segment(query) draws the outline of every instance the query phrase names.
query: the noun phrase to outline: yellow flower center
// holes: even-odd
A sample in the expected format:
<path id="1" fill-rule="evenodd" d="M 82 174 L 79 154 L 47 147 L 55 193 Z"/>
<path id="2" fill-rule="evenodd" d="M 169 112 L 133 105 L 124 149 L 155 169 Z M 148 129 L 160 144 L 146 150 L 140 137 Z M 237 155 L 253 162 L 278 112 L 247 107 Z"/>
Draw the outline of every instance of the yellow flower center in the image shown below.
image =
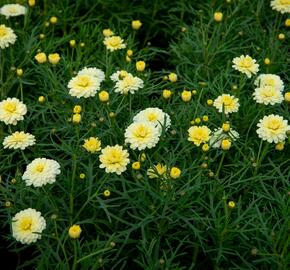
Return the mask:
<path id="1" fill-rule="evenodd" d="M 108 43 L 109 46 L 114 47 L 119 47 L 121 43 L 120 38 L 118 37 L 114 37 L 110 38 L 110 39 Z"/>
<path id="2" fill-rule="evenodd" d="M 280 128 L 281 124 L 280 120 L 276 119 L 273 119 L 269 121 L 268 124 L 268 128 L 274 130 L 278 130 Z"/>
<path id="3" fill-rule="evenodd" d="M 12 13 L 17 13 L 17 9 L 13 6 L 11 7 L 9 7 L 9 12 Z"/>
<path id="4" fill-rule="evenodd" d="M 38 164 L 35 169 L 36 171 L 41 173 L 44 169 L 44 165 L 42 164 Z"/>
<path id="5" fill-rule="evenodd" d="M 86 76 L 83 76 L 79 77 L 79 79 L 77 83 L 78 86 L 83 87 L 87 87 L 89 84 L 89 78 Z"/>
<path id="6" fill-rule="evenodd" d="M 21 142 L 25 139 L 25 135 L 23 134 L 14 134 L 13 139 L 14 142 Z"/>
<path id="7" fill-rule="evenodd" d="M 275 94 L 275 90 L 271 89 L 271 90 L 264 91 L 263 95 L 266 97 L 273 97 Z"/>
<path id="8" fill-rule="evenodd" d="M 121 159 L 121 155 L 120 152 L 116 150 L 112 150 L 111 153 L 110 157 L 108 158 L 108 162 L 112 164 L 115 164 L 120 162 L 122 158 Z"/>
<path id="9" fill-rule="evenodd" d="M 3 26 L 1 27 L 0 25 L 0 37 L 3 37 L 7 35 L 7 31 Z"/>
<path id="10" fill-rule="evenodd" d="M 252 62 L 251 59 L 248 59 L 246 58 L 242 60 L 240 64 L 242 67 L 246 68 L 250 68 L 252 66 Z"/>
<path id="11" fill-rule="evenodd" d="M 223 102 L 224 106 L 230 106 L 231 105 L 233 101 L 231 97 L 227 96 L 226 95 L 223 99 Z"/>
<path id="12" fill-rule="evenodd" d="M 206 133 L 203 129 L 199 129 L 198 131 L 197 129 L 195 136 L 196 138 L 201 140 L 202 139 L 206 137 Z"/>
<path id="13" fill-rule="evenodd" d="M 9 112 L 12 113 L 16 111 L 16 104 L 11 102 L 9 102 L 4 105 L 4 110 Z"/>
<path id="14" fill-rule="evenodd" d="M 135 136 L 139 138 L 145 138 L 147 136 L 148 132 L 148 130 L 143 126 L 141 126 L 137 128 L 135 132 Z"/>
<path id="15" fill-rule="evenodd" d="M 30 217 L 26 217 L 25 219 L 24 217 L 20 224 L 20 228 L 24 231 L 28 231 L 31 230 L 32 223 L 32 219 Z"/>
<path id="16" fill-rule="evenodd" d="M 152 113 L 149 113 L 147 116 L 148 120 L 151 121 L 156 121 L 157 119 L 157 118 L 156 114 Z"/>
<path id="17" fill-rule="evenodd" d="M 280 4 L 283 5 L 290 5 L 290 0 L 280 0 Z"/>
<path id="18" fill-rule="evenodd" d="M 266 84 L 272 86 L 276 85 L 275 84 L 275 80 L 273 79 L 266 79 Z"/>

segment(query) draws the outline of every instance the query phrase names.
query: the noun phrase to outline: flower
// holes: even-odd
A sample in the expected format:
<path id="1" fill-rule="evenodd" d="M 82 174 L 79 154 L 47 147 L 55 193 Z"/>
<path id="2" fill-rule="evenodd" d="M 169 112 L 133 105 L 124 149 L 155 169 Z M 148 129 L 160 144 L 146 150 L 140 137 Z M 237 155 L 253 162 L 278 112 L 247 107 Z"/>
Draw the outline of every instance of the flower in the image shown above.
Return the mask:
<path id="1" fill-rule="evenodd" d="M 36 0 L 28 0 L 28 5 L 31 7 L 35 6 Z"/>
<path id="2" fill-rule="evenodd" d="M 10 124 L 15 125 L 17 124 L 17 121 L 21 121 L 25 118 L 23 116 L 27 113 L 27 109 L 26 105 L 16 98 L 7 98 L 7 99 L 0 102 L 0 121 L 3 121 L 6 125 Z"/>
<path id="3" fill-rule="evenodd" d="M 239 108 L 239 99 L 234 97 L 234 96 L 227 94 L 223 94 L 219 96 L 214 100 L 213 105 L 220 113 L 222 113 L 224 109 L 224 112 L 226 115 L 233 112 L 237 112 Z"/>
<path id="4" fill-rule="evenodd" d="M 42 53 L 37 53 L 34 58 L 35 58 L 37 62 L 41 64 L 46 62 L 47 61 L 47 57 L 45 53 L 41 52 Z"/>
<path id="5" fill-rule="evenodd" d="M 232 143 L 231 142 L 229 139 L 223 139 L 221 142 L 221 148 L 224 150 L 229 150 L 230 148 Z"/>
<path id="6" fill-rule="evenodd" d="M 129 154 L 127 150 L 124 150 L 122 146 L 118 145 L 114 145 L 116 146 L 106 146 L 106 147 L 102 149 L 101 153 L 102 153 L 99 157 L 99 159 L 101 163 L 99 167 L 101 168 L 105 168 L 106 173 L 115 173 L 119 176 L 122 172 L 126 171 L 126 167 L 129 163 L 130 162 L 129 158 Z"/>
<path id="7" fill-rule="evenodd" d="M 135 122 L 128 126 L 128 127 L 125 132 L 125 142 L 130 144 L 130 148 L 134 150 L 136 149 L 141 150 L 147 148 L 149 149 L 154 147 L 159 142 L 160 132 L 157 127 L 155 127 L 153 123 L 147 122 Z"/>
<path id="8" fill-rule="evenodd" d="M 103 194 L 105 197 L 109 197 L 111 194 L 110 189 L 109 191 L 108 189 L 104 191 Z"/>
<path id="9" fill-rule="evenodd" d="M 255 85 L 261 88 L 261 87 L 270 86 L 274 87 L 275 89 L 281 92 L 284 90 L 284 84 L 280 77 L 280 76 L 273 74 L 260 74 L 257 78 L 254 83 Z"/>
<path id="10" fill-rule="evenodd" d="M 162 165 L 161 163 L 157 163 L 159 164 L 155 165 L 147 170 L 147 174 L 149 178 L 154 179 L 152 178 L 156 178 L 164 176 L 166 173 L 167 168 L 166 165 Z"/>
<path id="11" fill-rule="evenodd" d="M 99 100 L 102 102 L 107 102 L 109 99 L 109 93 L 108 92 L 103 90 L 103 91 L 100 92 L 98 96 L 99 96 Z"/>
<path id="12" fill-rule="evenodd" d="M 45 102 L 45 97 L 43 96 L 39 96 L 38 98 L 38 102 L 42 104 L 43 103 Z"/>
<path id="13" fill-rule="evenodd" d="M 103 32 L 102 32 L 105 37 L 109 37 L 114 35 L 114 32 L 110 29 L 104 29 Z"/>
<path id="14" fill-rule="evenodd" d="M 235 208 L 235 204 L 236 205 L 234 201 L 229 201 L 228 203 L 228 207 L 232 209 Z"/>
<path id="15" fill-rule="evenodd" d="M 11 149 L 19 149 L 24 150 L 26 147 L 31 146 L 35 144 L 35 137 L 32 135 L 28 133 L 22 132 L 24 131 L 18 132 L 19 131 L 15 132 L 9 136 L 5 137 L 3 143 L 4 149 L 8 148 Z"/>
<path id="16" fill-rule="evenodd" d="M 210 137 L 211 130 L 206 126 L 193 126 L 188 129 L 189 138 L 188 136 L 188 141 L 189 141 L 193 142 L 196 146 L 200 146 L 201 143 L 205 143 L 209 141 Z"/>
<path id="17" fill-rule="evenodd" d="M 12 219 L 12 234 L 15 239 L 23 244 L 30 244 L 35 242 L 39 239 L 41 239 L 41 235 L 42 231 L 46 228 L 46 223 L 45 219 L 41 216 L 41 213 L 32 208 L 28 208 L 17 213 Z"/>
<path id="18" fill-rule="evenodd" d="M 29 164 L 27 166 L 22 178 L 26 183 L 27 186 L 41 187 L 42 186 L 49 183 L 54 183 L 56 180 L 56 176 L 61 173 L 60 172 L 60 164 L 56 161 L 51 159 L 41 158 L 36 158 Z"/>
<path id="19" fill-rule="evenodd" d="M 170 82 L 174 82 L 173 83 L 177 81 L 178 77 L 176 76 L 178 75 L 172 72 L 168 75 L 168 80 L 169 78 Z"/>
<path id="20" fill-rule="evenodd" d="M 258 129 L 257 130 L 258 137 L 270 143 L 277 143 L 281 142 L 285 140 L 287 136 L 286 132 L 290 130 L 290 126 L 288 125 L 288 121 L 283 119 L 284 118 L 278 115 L 270 114 L 272 115 L 265 116 L 261 119 L 260 119 L 258 124 L 257 125 Z"/>
<path id="21" fill-rule="evenodd" d="M 290 103 L 290 92 L 286 92 L 284 96 L 285 101 L 288 103 Z"/>
<path id="22" fill-rule="evenodd" d="M 241 72 L 246 74 L 248 78 L 251 78 L 251 76 L 256 74 L 259 70 L 259 64 L 256 64 L 256 60 L 247 55 L 246 56 L 242 55 L 239 57 L 235 57 L 232 62 L 233 62 L 234 65 L 232 65 L 233 68 Z"/>
<path id="23" fill-rule="evenodd" d="M 0 25 L 0 48 L 3 49 L 7 47 L 9 47 L 10 44 L 14 44 L 17 38 L 17 37 L 14 33 L 14 32 L 11 28 L 4 26 L 6 25 L 2 25 L 4 24 Z"/>
<path id="24" fill-rule="evenodd" d="M 284 33 L 280 33 L 278 36 L 279 41 L 280 40 L 284 40 L 285 38 L 285 34 Z"/>
<path id="25" fill-rule="evenodd" d="M 269 58 L 265 58 L 264 61 L 265 66 L 266 65 L 270 65 L 271 64 L 271 60 Z"/>
<path id="26" fill-rule="evenodd" d="M 214 15 L 214 20 L 217 22 L 221 22 L 223 17 L 223 13 L 221 12 L 215 12 Z"/>
<path id="27" fill-rule="evenodd" d="M 164 89 L 162 93 L 163 98 L 168 99 L 170 98 L 172 94 L 171 90 L 165 89 Z"/>
<path id="28" fill-rule="evenodd" d="M 272 86 L 262 86 L 264 87 L 256 88 L 254 94 L 253 92 L 254 100 L 258 103 L 268 105 L 268 104 L 272 105 L 281 103 L 283 100 L 283 96 L 281 92 L 279 90 Z"/>
<path id="29" fill-rule="evenodd" d="M 288 0 L 272 0 L 271 3 L 271 5 L 272 9 L 277 11 L 283 14 L 286 13 L 290 13 L 290 1 Z"/>
<path id="30" fill-rule="evenodd" d="M 94 67 L 88 68 L 86 67 L 84 68 L 78 72 L 78 75 L 87 75 L 95 77 L 97 80 L 98 78 L 99 83 L 101 84 L 102 80 L 103 82 L 105 78 L 105 73 L 100 69 Z"/>
<path id="31" fill-rule="evenodd" d="M 81 114 L 77 113 L 75 113 L 74 115 L 73 113 L 72 122 L 75 124 L 77 124 L 81 122 Z"/>
<path id="32" fill-rule="evenodd" d="M 183 90 L 183 92 L 181 94 L 181 99 L 185 102 L 189 102 L 191 100 L 192 96 L 192 92 L 187 90 Z"/>
<path id="33" fill-rule="evenodd" d="M 111 51 L 112 52 L 116 50 L 122 49 L 126 48 L 126 45 L 123 40 L 120 36 L 110 36 L 105 38 L 103 42 L 107 49 Z"/>
<path id="34" fill-rule="evenodd" d="M 138 161 L 134 162 L 132 164 L 132 169 L 136 170 L 140 170 L 141 166 L 141 163 Z"/>
<path id="35" fill-rule="evenodd" d="M 222 128 L 217 128 L 219 129 L 215 129 L 209 141 L 210 146 L 214 148 L 220 148 L 223 140 L 227 139 L 228 140 L 232 142 L 232 141 L 236 141 L 239 137 L 239 133 L 230 127 L 228 131 L 226 131 Z"/>
<path id="36" fill-rule="evenodd" d="M 8 18 L 18 16 L 22 15 L 25 15 L 26 11 L 26 7 L 23 6 L 19 4 L 5 4 L 0 10 L 0 14 L 4 15 L 7 18 L 5 19 L 10 19 Z"/>
<path id="37" fill-rule="evenodd" d="M 174 179 L 175 179 L 179 178 L 181 174 L 181 170 L 180 169 L 176 167 L 172 167 L 170 170 L 170 177 Z"/>
<path id="38" fill-rule="evenodd" d="M 24 72 L 23 73 L 23 69 L 22 68 L 18 68 L 17 70 L 16 68 L 16 73 L 18 77 L 22 77 Z"/>
<path id="39" fill-rule="evenodd" d="M 166 131 L 171 125 L 171 121 L 170 116 L 166 113 L 164 113 L 161 109 L 153 107 L 149 107 L 151 108 L 147 108 L 141 111 L 136 115 L 134 116 L 133 121 L 136 122 L 148 122 L 152 123 L 155 127 L 159 127 L 158 128 L 161 133 L 163 127 L 164 127 Z"/>
<path id="40" fill-rule="evenodd" d="M 290 27 L 290 18 L 287 18 L 284 23 L 285 27 Z"/>
<path id="41" fill-rule="evenodd" d="M 143 72 L 145 70 L 146 64 L 144 61 L 137 61 L 136 64 L 136 70 L 140 72 Z"/>
<path id="42" fill-rule="evenodd" d="M 89 139 L 85 139 L 85 144 L 84 142 L 83 146 L 87 151 L 91 153 L 95 153 L 101 150 L 101 142 L 98 137 L 90 137 Z"/>
<path id="43" fill-rule="evenodd" d="M 82 231 L 82 229 L 81 229 L 80 225 L 73 225 L 69 228 L 69 232 L 68 233 L 71 238 L 75 239 L 79 238 Z"/>
<path id="44" fill-rule="evenodd" d="M 118 71 L 111 75 L 110 79 L 116 82 L 114 89 L 115 92 L 117 93 L 128 94 L 129 91 L 132 94 L 136 93 L 134 92 L 144 87 L 144 83 L 143 80 L 125 71 Z"/>
<path id="45" fill-rule="evenodd" d="M 60 60 L 60 57 L 58 53 L 52 53 L 54 54 L 49 54 L 48 57 L 50 63 L 54 65 L 58 64 Z"/>
<path id="46" fill-rule="evenodd" d="M 73 113 L 76 114 L 77 114 L 81 113 L 82 109 L 82 106 L 80 105 L 75 105 L 73 109 Z"/>
<path id="47" fill-rule="evenodd" d="M 132 28 L 135 30 L 141 29 L 139 28 L 143 25 L 142 24 L 140 20 L 133 20 L 131 23 Z"/>
<path id="48" fill-rule="evenodd" d="M 57 23 L 58 19 L 56 16 L 52 16 L 50 19 L 50 23 L 54 25 Z"/>

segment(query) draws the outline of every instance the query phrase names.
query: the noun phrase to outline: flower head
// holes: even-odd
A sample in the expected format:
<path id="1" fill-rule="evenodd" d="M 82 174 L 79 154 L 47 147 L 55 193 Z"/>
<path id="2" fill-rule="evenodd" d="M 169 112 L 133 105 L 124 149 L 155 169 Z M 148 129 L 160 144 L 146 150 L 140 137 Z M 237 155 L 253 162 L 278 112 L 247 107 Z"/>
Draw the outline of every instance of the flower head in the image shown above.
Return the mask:
<path id="1" fill-rule="evenodd" d="M 17 121 L 21 121 L 25 118 L 23 116 L 27 113 L 27 109 L 26 105 L 16 98 L 7 98 L 7 99 L 0 102 L 0 121 L 3 121 L 6 125 L 10 124 L 15 125 L 17 124 Z"/>
<path id="2" fill-rule="evenodd" d="M 102 149 L 101 153 L 102 153 L 99 157 L 99 159 L 101 163 L 99 167 L 101 168 L 105 168 L 106 173 L 115 173 L 119 175 L 123 172 L 126 171 L 126 166 L 130 163 L 128 151 L 123 149 L 123 147 L 119 145 L 114 145 L 116 146 L 106 146 L 106 147 Z"/>
<path id="3" fill-rule="evenodd" d="M 141 111 L 136 115 L 134 116 L 133 121 L 136 122 L 149 122 L 151 123 L 160 130 L 160 133 L 162 131 L 162 127 L 166 127 L 165 128 L 166 131 L 171 125 L 171 121 L 170 116 L 166 113 L 164 113 L 161 109 L 153 107 L 152 108 L 150 107 L 151 108 L 147 108 Z"/>
<path id="4" fill-rule="evenodd" d="M 109 29 L 104 29 L 103 32 L 102 32 L 105 37 L 109 37 L 114 35 L 114 33 L 111 29 L 107 28 Z"/>
<path id="5" fill-rule="evenodd" d="M 35 137 L 32 135 L 28 133 L 22 132 L 24 131 L 18 132 L 19 131 L 15 132 L 9 136 L 5 137 L 3 143 L 4 149 L 8 148 L 11 149 L 19 149 L 23 150 L 29 146 L 31 146 L 35 144 Z"/>
<path id="6" fill-rule="evenodd" d="M 7 18 L 5 19 L 10 19 L 8 18 L 13 17 L 21 15 L 25 15 L 26 11 L 26 7 L 23 6 L 19 4 L 5 4 L 0 10 L 0 14 L 4 15 Z"/>
<path id="7" fill-rule="evenodd" d="M 57 53 L 52 53 L 54 54 L 49 54 L 48 57 L 49 62 L 54 65 L 58 64 L 60 60 L 60 55 Z"/>
<path id="8" fill-rule="evenodd" d="M 233 112 L 237 112 L 239 108 L 239 99 L 234 97 L 234 96 L 227 94 L 222 94 L 215 99 L 213 103 L 213 105 L 221 114 L 224 110 L 225 115 Z"/>
<path id="9" fill-rule="evenodd" d="M 103 42 L 106 47 L 106 48 L 112 52 L 116 50 L 122 49 L 126 48 L 126 45 L 123 40 L 120 36 L 106 36 Z"/>
<path id="10" fill-rule="evenodd" d="M 42 231 L 46 228 L 46 223 L 45 219 L 41 216 L 41 213 L 32 208 L 28 208 L 17 213 L 12 219 L 12 234 L 15 239 L 23 244 L 30 244 L 35 242 L 39 239 L 41 239 L 41 235 Z"/>
<path id="11" fill-rule="evenodd" d="M 270 86 L 281 92 L 284 90 L 284 84 L 280 77 L 280 76 L 273 74 L 260 74 L 257 78 L 254 83 L 255 85 L 261 88 L 261 87 Z"/>
<path id="12" fill-rule="evenodd" d="M 82 97 L 86 98 L 95 96 L 96 92 L 100 89 L 100 84 L 99 80 L 96 77 L 89 74 L 78 74 L 78 75 L 74 77 L 70 80 L 68 84 L 69 92 L 70 95 L 78 98 Z"/>
<path id="13" fill-rule="evenodd" d="M 217 128 L 219 129 L 215 129 L 209 141 L 209 144 L 214 148 L 220 148 L 223 140 L 236 141 L 239 137 L 239 133 L 231 128 L 227 131 L 224 131 L 223 128 Z"/>
<path id="14" fill-rule="evenodd" d="M 181 174 L 181 170 L 177 167 L 172 167 L 170 170 L 170 177 L 174 179 L 175 179 L 179 178 Z"/>
<path id="15" fill-rule="evenodd" d="M 95 153 L 101 150 L 101 140 L 100 142 L 99 138 L 95 137 L 90 137 L 89 139 L 85 139 L 85 144 L 84 142 L 83 146 L 87 151 L 91 153 Z"/>
<path id="16" fill-rule="evenodd" d="M 73 225 L 69 228 L 69 232 L 68 232 L 70 237 L 74 239 L 75 239 L 79 238 L 82 231 L 81 227 L 79 226 L 81 225 Z"/>
<path id="17" fill-rule="evenodd" d="M 84 68 L 78 72 L 78 75 L 87 75 L 95 77 L 97 80 L 98 78 L 98 80 L 100 84 L 103 80 L 104 82 L 105 77 L 105 73 L 100 69 L 94 67 L 90 67 L 88 68 L 86 67 Z"/>
<path id="18" fill-rule="evenodd" d="M 42 64 L 46 62 L 47 61 L 47 57 L 45 53 L 43 52 L 39 52 L 41 53 L 37 53 L 34 58 L 35 58 L 36 61 L 40 64 Z"/>
<path id="19" fill-rule="evenodd" d="M 233 63 L 232 67 L 237 70 L 241 72 L 246 74 L 248 78 L 251 78 L 251 76 L 256 74 L 259 70 L 259 64 L 256 64 L 256 60 L 247 55 L 246 56 L 242 55 L 239 57 L 235 57 L 232 62 L 234 62 Z"/>
<path id="20" fill-rule="evenodd" d="M 147 174 L 149 178 L 153 179 L 154 178 L 162 177 L 162 176 L 166 175 L 166 171 L 167 169 L 166 165 L 162 165 L 161 163 L 157 163 L 159 164 L 155 165 L 147 170 Z"/>
<path id="21" fill-rule="evenodd" d="M 257 125 L 258 129 L 257 130 L 258 137 L 270 143 L 278 143 L 284 141 L 287 136 L 286 132 L 290 130 L 290 126 L 288 125 L 288 121 L 283 119 L 284 118 L 278 115 L 270 114 L 272 115 L 266 116 L 265 116 L 261 119 L 260 119 L 258 124 Z"/>
<path id="22" fill-rule="evenodd" d="M 22 178 L 26 183 L 27 186 L 30 186 L 39 187 L 49 183 L 54 183 L 56 180 L 56 176 L 61 173 L 60 172 L 60 164 L 56 161 L 51 159 L 41 158 L 36 158 L 29 164 L 27 166 Z"/>
<path id="23" fill-rule="evenodd" d="M 188 136 L 189 134 L 188 141 L 189 141 L 193 142 L 196 146 L 200 146 L 201 143 L 205 143 L 209 141 L 210 137 L 211 131 L 207 126 L 193 126 L 188 129 Z"/>
<path id="24" fill-rule="evenodd" d="M 141 29 L 139 28 L 143 25 L 142 24 L 140 20 L 133 20 L 131 23 L 132 28 L 135 30 Z"/>
<path id="25" fill-rule="evenodd" d="M 0 25 L 0 48 L 3 49 L 7 47 L 9 47 L 10 44 L 14 44 L 17 38 L 17 37 L 14 33 L 14 32 L 11 28 L 4 26 L 6 25 L 2 25 L 4 24 Z"/>
<path id="26" fill-rule="evenodd" d="M 268 85 L 257 88 L 256 87 L 254 94 L 253 92 L 254 100 L 258 103 L 268 105 L 268 104 L 272 105 L 281 103 L 284 99 L 282 94 L 279 90 L 272 86 L 266 86 Z"/>
<path id="27" fill-rule="evenodd" d="M 290 0 L 272 0 L 271 3 L 271 5 L 272 9 L 277 11 L 283 14 L 286 13 L 290 13 Z"/>
<path id="28" fill-rule="evenodd" d="M 160 134 L 159 130 L 152 123 L 148 122 L 136 122 L 134 123 L 133 123 L 126 129 L 125 134 L 125 142 L 130 144 L 130 148 L 135 149 L 142 150 L 146 148 L 151 149 L 149 148 L 153 148 L 157 144 L 159 140 Z"/>

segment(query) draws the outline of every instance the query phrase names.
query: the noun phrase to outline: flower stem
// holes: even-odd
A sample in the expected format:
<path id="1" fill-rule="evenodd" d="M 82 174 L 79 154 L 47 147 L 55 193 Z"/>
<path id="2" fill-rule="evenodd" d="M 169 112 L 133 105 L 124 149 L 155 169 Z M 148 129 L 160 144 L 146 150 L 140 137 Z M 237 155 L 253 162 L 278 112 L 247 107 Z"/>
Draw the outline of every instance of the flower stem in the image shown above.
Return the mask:
<path id="1" fill-rule="evenodd" d="M 219 164 L 218 169 L 216 173 L 217 178 L 218 177 L 223 163 L 226 152 L 223 152 L 222 157 Z"/>

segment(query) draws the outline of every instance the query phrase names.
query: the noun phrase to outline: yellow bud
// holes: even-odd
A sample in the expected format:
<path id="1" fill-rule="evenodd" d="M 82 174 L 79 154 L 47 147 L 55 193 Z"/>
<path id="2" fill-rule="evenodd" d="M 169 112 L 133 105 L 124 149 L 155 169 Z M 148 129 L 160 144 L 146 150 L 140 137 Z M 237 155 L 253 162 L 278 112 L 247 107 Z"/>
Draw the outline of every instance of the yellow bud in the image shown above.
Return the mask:
<path id="1" fill-rule="evenodd" d="M 169 90 L 165 89 L 165 91 L 164 89 L 162 94 L 165 99 L 169 99 L 170 98 L 172 94 L 171 90 Z"/>
<path id="2" fill-rule="evenodd" d="M 109 99 L 109 93 L 108 92 L 103 90 L 104 91 L 99 92 L 98 96 L 100 101 L 103 102 L 107 102 Z"/>
<path id="3" fill-rule="evenodd" d="M 228 203 L 228 207 L 232 209 L 235 208 L 235 202 L 233 201 L 229 201 Z"/>
<path id="4" fill-rule="evenodd" d="M 205 114 L 202 118 L 203 121 L 206 122 L 209 120 L 208 116 L 206 115 Z"/>
<path id="5" fill-rule="evenodd" d="M 202 146 L 202 150 L 205 152 L 209 151 L 209 145 L 207 144 L 203 144 Z"/>
<path id="6" fill-rule="evenodd" d="M 284 96 L 285 101 L 288 103 L 290 103 L 290 92 L 286 92 Z"/>
<path id="7" fill-rule="evenodd" d="M 285 143 L 284 142 L 280 142 L 275 145 L 275 149 L 279 151 L 282 151 L 284 148 Z"/>
<path id="8" fill-rule="evenodd" d="M 146 159 L 146 155 L 147 154 L 143 153 L 139 156 L 141 157 L 139 158 L 141 162 L 144 162 Z"/>
<path id="9" fill-rule="evenodd" d="M 9 201 L 5 201 L 5 204 L 4 204 L 6 208 L 10 208 L 12 205 L 13 204 Z"/>
<path id="10" fill-rule="evenodd" d="M 222 130 L 225 132 L 229 132 L 230 128 L 230 124 L 228 123 L 223 123 L 222 126 Z"/>
<path id="11" fill-rule="evenodd" d="M 127 56 L 131 57 L 133 55 L 133 51 L 130 49 L 128 50 L 127 51 Z"/>
<path id="12" fill-rule="evenodd" d="M 177 74 L 173 73 L 171 73 L 168 75 L 168 80 L 169 78 L 170 82 L 174 82 L 173 83 L 177 81 Z"/>
<path id="13" fill-rule="evenodd" d="M 111 194 L 111 193 L 108 189 L 104 191 L 103 194 L 105 197 L 109 197 Z"/>
<path id="14" fill-rule="evenodd" d="M 79 113 L 75 113 L 77 114 L 74 114 L 72 118 L 72 122 L 76 124 L 80 123 L 81 119 L 81 115 Z"/>
<path id="15" fill-rule="evenodd" d="M 207 105 L 210 106 L 214 105 L 213 104 L 213 100 L 209 99 L 207 101 Z"/>
<path id="16" fill-rule="evenodd" d="M 285 34 L 281 33 L 278 35 L 278 39 L 280 40 L 284 40 L 285 38 Z"/>
<path id="17" fill-rule="evenodd" d="M 69 228 L 69 232 L 68 232 L 70 237 L 74 239 L 75 239 L 79 238 L 82 231 L 80 226 L 78 225 L 74 225 Z"/>
<path id="18" fill-rule="evenodd" d="M 44 23 L 45 27 L 49 27 L 50 23 L 49 22 L 45 22 L 45 25 Z"/>
<path id="19" fill-rule="evenodd" d="M 146 64 L 144 61 L 137 61 L 136 64 L 136 70 L 140 72 L 143 72 L 145 70 Z"/>
<path id="20" fill-rule="evenodd" d="M 31 7 L 35 6 L 36 2 L 35 0 L 28 0 L 28 5 Z"/>
<path id="21" fill-rule="evenodd" d="M 215 12 L 214 15 L 214 20 L 217 22 L 221 22 L 223 18 L 223 13 L 221 12 Z"/>
<path id="22" fill-rule="evenodd" d="M 141 165 L 139 161 L 135 161 L 137 162 L 132 163 L 132 169 L 136 170 L 140 170 L 141 166 Z"/>
<path id="23" fill-rule="evenodd" d="M 114 33 L 111 29 L 107 28 L 109 29 L 104 29 L 103 32 L 103 34 L 105 37 L 109 37 L 114 35 Z"/>
<path id="24" fill-rule="evenodd" d="M 60 59 L 60 57 L 58 53 L 52 53 L 54 54 L 49 54 L 48 59 L 51 64 L 55 65 L 59 63 Z"/>
<path id="25" fill-rule="evenodd" d="M 50 23 L 54 25 L 55 24 L 57 23 L 58 19 L 58 18 L 54 16 L 50 18 Z"/>
<path id="26" fill-rule="evenodd" d="M 44 39 L 45 37 L 45 35 L 44 34 L 40 34 L 39 37 L 40 39 Z"/>
<path id="27" fill-rule="evenodd" d="M 172 167 L 170 171 L 170 177 L 174 179 L 175 179 L 179 178 L 181 174 L 181 170 L 180 169 L 176 167 Z"/>
<path id="28" fill-rule="evenodd" d="M 285 25 L 286 27 L 290 27 L 290 18 L 287 18 L 285 21 Z"/>
<path id="29" fill-rule="evenodd" d="M 271 62 L 269 58 L 265 58 L 264 61 L 265 65 L 270 65 L 271 63 Z"/>
<path id="30" fill-rule="evenodd" d="M 86 175 L 83 173 L 82 172 L 79 176 L 80 179 L 85 179 Z"/>
<path id="31" fill-rule="evenodd" d="M 81 113 L 82 109 L 83 108 L 79 105 L 75 105 L 73 109 L 73 113 L 77 114 Z"/>
<path id="32" fill-rule="evenodd" d="M 191 91 L 183 90 L 182 94 L 181 92 L 181 97 L 184 102 L 189 102 L 191 100 L 192 96 L 192 95 Z"/>
<path id="33" fill-rule="evenodd" d="M 47 61 L 47 57 L 45 53 L 41 52 L 41 53 L 36 54 L 35 58 L 37 62 L 41 64 L 46 62 Z"/>
<path id="34" fill-rule="evenodd" d="M 231 146 L 231 141 L 227 139 L 223 139 L 221 143 L 221 148 L 224 150 L 229 150 Z"/>
<path id="35" fill-rule="evenodd" d="M 20 68 L 16 70 L 16 73 L 18 77 L 24 76 L 23 75 L 23 69 Z"/>
<path id="36" fill-rule="evenodd" d="M 45 102 L 45 97 L 43 96 L 39 96 L 38 98 L 38 102 L 42 104 L 43 103 Z"/>
<path id="37" fill-rule="evenodd" d="M 142 24 L 140 20 L 133 20 L 131 23 L 133 29 L 136 30 L 141 29 L 139 28 L 143 25 Z"/>
<path id="38" fill-rule="evenodd" d="M 196 95 L 197 94 L 197 90 L 192 90 L 192 95 Z"/>
<path id="39" fill-rule="evenodd" d="M 74 40 L 70 40 L 69 43 L 70 47 L 73 48 L 76 46 L 76 41 Z"/>
<path id="40" fill-rule="evenodd" d="M 182 27 L 181 30 L 181 32 L 186 32 L 187 28 L 186 30 L 186 27 Z"/>
<path id="41" fill-rule="evenodd" d="M 111 118 L 115 117 L 115 113 L 114 112 L 110 112 L 109 115 L 110 119 Z"/>
<path id="42" fill-rule="evenodd" d="M 163 81 L 167 81 L 168 80 L 168 76 L 164 75 L 162 78 Z"/>
<path id="43" fill-rule="evenodd" d="M 81 48 L 84 48 L 85 47 L 85 43 L 83 42 L 81 42 L 80 45 Z"/>
<path id="44" fill-rule="evenodd" d="M 196 120 L 194 120 L 196 124 L 198 124 L 202 121 L 201 120 L 198 116 L 197 118 L 194 119 Z"/>
<path id="45" fill-rule="evenodd" d="M 126 56 L 126 62 L 131 62 L 131 58 L 127 55 Z"/>

